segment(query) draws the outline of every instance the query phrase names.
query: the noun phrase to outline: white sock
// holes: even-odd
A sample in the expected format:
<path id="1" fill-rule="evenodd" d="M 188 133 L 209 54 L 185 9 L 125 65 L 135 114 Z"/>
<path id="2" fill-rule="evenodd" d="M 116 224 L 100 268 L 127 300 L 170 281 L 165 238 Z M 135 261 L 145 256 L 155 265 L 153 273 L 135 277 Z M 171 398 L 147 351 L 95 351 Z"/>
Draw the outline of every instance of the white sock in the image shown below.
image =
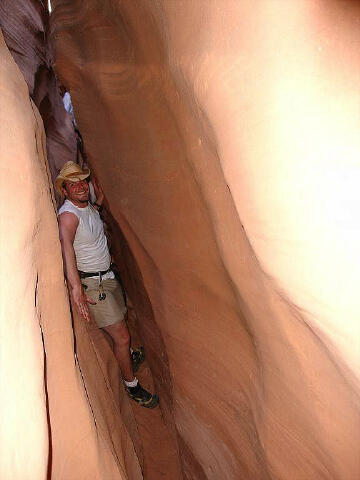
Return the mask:
<path id="1" fill-rule="evenodd" d="M 130 353 L 132 354 L 133 353 L 133 349 L 130 347 Z"/>
<path id="2" fill-rule="evenodd" d="M 128 387 L 136 387 L 138 383 L 138 379 L 135 377 L 133 381 L 129 382 L 124 380 L 125 385 Z"/>

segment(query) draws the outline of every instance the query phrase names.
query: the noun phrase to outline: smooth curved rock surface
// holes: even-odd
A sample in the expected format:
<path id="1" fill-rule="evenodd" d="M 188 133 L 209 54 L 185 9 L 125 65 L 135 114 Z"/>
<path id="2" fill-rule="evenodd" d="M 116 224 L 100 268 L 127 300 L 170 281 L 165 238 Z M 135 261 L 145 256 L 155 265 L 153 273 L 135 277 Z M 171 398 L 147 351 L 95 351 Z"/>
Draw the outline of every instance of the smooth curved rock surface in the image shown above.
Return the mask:
<path id="1" fill-rule="evenodd" d="M 87 325 L 75 315 L 73 319 L 77 341 L 75 345 L 67 292 L 64 282 L 62 263 L 56 216 L 56 206 L 50 190 L 51 179 L 46 158 L 45 135 L 40 115 L 30 97 L 24 79 L 5 45 L 0 32 L 0 85 L 1 97 L 0 120 L 0 157 L 1 165 L 0 196 L 3 207 L 0 225 L 0 265 L 4 274 L 0 292 L 1 317 L 0 408 L 0 476 L 2 480 L 24 480 L 135 479 L 142 478 L 139 462 L 125 424 L 133 429 L 134 422 L 125 392 L 119 397 L 117 364 L 107 343 L 96 327 Z M 79 360 L 85 356 L 86 361 L 80 369 Z M 136 441 L 136 431 L 132 431 L 132 436 Z"/>
<path id="2" fill-rule="evenodd" d="M 1 351 L 0 374 L 1 389 L 0 404 L 0 443 L 1 447 L 0 468 L 0 477 L 6 479 L 46 479 L 47 461 L 49 451 L 46 400 L 44 377 L 44 355 L 41 335 L 40 316 L 37 294 L 37 286 L 38 266 L 35 260 L 39 245 L 39 236 L 44 234 L 37 229 L 40 220 L 44 220 L 44 212 L 35 210 L 35 197 L 47 183 L 44 173 L 45 163 L 40 161 L 35 165 L 35 149 L 42 146 L 41 132 L 38 128 L 39 115 L 35 113 L 36 107 L 30 104 L 26 85 L 5 45 L 0 31 L 0 78 L 1 100 L 0 117 L 1 125 L 8 128 L 0 128 L 0 154 L 2 171 L 0 189 L 0 197 L 4 207 L 0 224 L 1 247 L 0 252 L 0 264 L 3 271 L 12 272 L 7 281 L 1 283 L 0 295 L 1 307 Z M 35 139 L 35 131 L 39 135 Z"/>
<path id="3" fill-rule="evenodd" d="M 113 247 L 126 287 L 137 313 L 139 334 L 143 337 L 161 401 L 162 412 L 178 445 L 184 479 L 356 480 L 360 477 L 359 348 L 358 246 L 360 238 L 359 203 L 359 75 L 360 59 L 359 6 L 354 2 L 293 1 L 170 1 L 55 0 L 52 30 L 57 72 L 71 91 L 76 115 L 91 163 L 104 188 L 109 204 Z M 17 68 L 3 44 L 0 49 L 1 125 L 0 153 L 2 168 L 1 267 L 8 274 L 1 290 L 1 441 L 0 476 L 5 479 L 102 479 L 141 478 L 142 453 L 127 398 L 118 395 L 118 377 L 112 354 L 101 333 L 75 317 L 76 359 L 70 313 L 63 277 L 55 214 L 50 192 L 42 122 Z M 0 18 L 8 46 L 19 65 L 51 137 L 48 101 L 57 88 L 51 73 L 52 52 L 44 38 L 46 13 L 40 2 L 3 2 L 0 7 Z M 57 150 L 49 161 L 53 174 L 66 156 Z M 53 122 L 53 136 L 57 136 L 64 124 Z"/>
<path id="4" fill-rule="evenodd" d="M 359 69 L 360 65 L 359 8 L 355 2 L 285 1 L 123 1 L 99 0 L 70 2 L 53 0 L 52 31 L 57 71 L 70 89 L 90 161 L 106 193 L 114 220 L 120 227 L 132 254 L 119 255 L 125 249 L 117 242 L 117 261 L 123 262 L 124 280 L 138 313 L 140 329 L 144 337 L 166 417 L 177 438 L 185 479 L 356 480 L 360 476 L 359 360 L 359 302 L 358 289 L 360 224 L 356 207 L 359 203 Z M 131 259 L 135 269 L 127 268 Z"/>
<path id="5" fill-rule="evenodd" d="M 0 24 L 6 44 L 20 69 L 28 86 L 30 95 L 40 112 L 44 125 L 46 136 L 47 155 L 52 178 L 54 181 L 63 164 L 70 160 L 76 161 L 77 155 L 77 143 L 71 118 L 65 110 L 59 92 L 58 83 L 53 70 L 53 55 L 48 41 L 49 15 L 46 3 L 35 0 L 2 0 L 0 4 Z"/>

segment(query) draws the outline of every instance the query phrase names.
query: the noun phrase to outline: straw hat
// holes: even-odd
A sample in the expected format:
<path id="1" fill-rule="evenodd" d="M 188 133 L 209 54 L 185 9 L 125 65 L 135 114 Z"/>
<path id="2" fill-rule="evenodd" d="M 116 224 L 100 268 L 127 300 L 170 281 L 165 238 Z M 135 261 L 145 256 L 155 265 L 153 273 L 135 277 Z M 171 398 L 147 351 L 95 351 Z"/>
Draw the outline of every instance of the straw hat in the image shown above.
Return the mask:
<path id="1" fill-rule="evenodd" d="M 60 196 L 63 196 L 62 188 L 63 182 L 67 180 L 75 183 L 85 179 L 90 176 L 90 169 L 82 170 L 79 165 L 72 161 L 67 161 L 64 165 L 60 171 L 55 181 L 55 187 Z"/>

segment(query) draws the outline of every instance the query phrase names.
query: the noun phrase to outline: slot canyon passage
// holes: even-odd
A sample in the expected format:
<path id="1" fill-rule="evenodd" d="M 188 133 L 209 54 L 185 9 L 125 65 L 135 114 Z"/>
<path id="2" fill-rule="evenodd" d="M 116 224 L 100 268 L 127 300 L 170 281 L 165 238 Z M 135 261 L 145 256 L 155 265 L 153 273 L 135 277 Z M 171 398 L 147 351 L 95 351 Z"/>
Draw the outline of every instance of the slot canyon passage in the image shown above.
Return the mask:
<path id="1" fill-rule="evenodd" d="M 0 476 L 2 480 L 176 479 L 199 480 L 358 480 L 360 476 L 360 321 L 360 214 L 360 3 L 353 1 L 291 0 L 51 0 L 51 15 L 45 2 L 30 0 L 3 0 L 0 5 L 0 67 L 1 249 Z M 130 303 L 130 326 L 135 340 L 146 347 L 147 361 L 138 378 L 160 394 L 160 408 L 151 411 L 132 405 L 124 392 L 109 342 L 96 326 L 86 324 L 70 306 L 63 273 L 53 181 L 64 162 L 77 159 L 77 144 L 71 120 L 64 108 L 57 88 L 60 80 L 70 92 L 88 162 L 103 187 L 106 198 L 106 217 L 113 251 Z"/>

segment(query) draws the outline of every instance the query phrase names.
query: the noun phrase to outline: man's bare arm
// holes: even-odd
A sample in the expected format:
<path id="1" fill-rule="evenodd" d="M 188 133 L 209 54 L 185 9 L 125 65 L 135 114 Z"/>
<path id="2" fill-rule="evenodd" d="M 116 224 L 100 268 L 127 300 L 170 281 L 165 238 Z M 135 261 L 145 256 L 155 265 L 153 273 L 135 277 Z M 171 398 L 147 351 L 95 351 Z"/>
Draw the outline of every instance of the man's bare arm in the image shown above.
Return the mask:
<path id="1" fill-rule="evenodd" d="M 94 192 L 96 197 L 96 203 L 92 205 L 96 206 L 101 207 L 96 209 L 101 210 L 102 204 L 104 200 L 104 194 L 102 189 L 96 177 L 94 175 L 92 178 L 92 183 L 94 188 Z"/>
<path id="2" fill-rule="evenodd" d="M 64 212 L 59 217 L 59 227 L 63 258 L 65 267 L 65 272 L 69 287 L 70 294 L 80 313 L 86 321 L 90 321 L 90 316 L 87 303 L 97 304 L 85 296 L 83 289 L 77 269 L 75 253 L 73 245 L 77 227 L 78 225 L 78 218 L 73 214 L 69 212 Z"/>

